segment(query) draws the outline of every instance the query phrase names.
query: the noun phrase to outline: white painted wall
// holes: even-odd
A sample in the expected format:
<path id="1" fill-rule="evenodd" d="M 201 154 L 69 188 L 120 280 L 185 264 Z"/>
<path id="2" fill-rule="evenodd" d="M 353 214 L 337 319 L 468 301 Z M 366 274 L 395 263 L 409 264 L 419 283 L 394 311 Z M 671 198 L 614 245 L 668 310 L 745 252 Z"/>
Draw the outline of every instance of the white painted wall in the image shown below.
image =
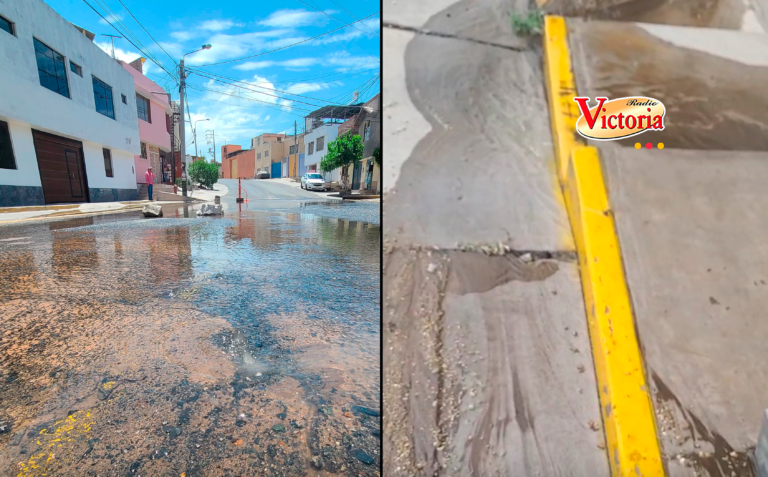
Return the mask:
<path id="1" fill-rule="evenodd" d="M 305 155 L 305 165 L 318 164 L 317 170 L 320 171 L 319 164 L 327 152 L 327 144 L 337 138 L 338 130 L 340 124 L 324 124 L 306 134 L 304 138 L 305 151 L 309 151 L 309 143 L 314 142 L 313 153 Z M 340 169 L 336 169 L 326 176 L 326 181 L 337 182 L 340 180 Z M 317 151 L 317 138 L 324 137 L 324 146 L 321 151 Z"/>
<path id="2" fill-rule="evenodd" d="M 28 123 L 32 128 L 69 138 L 103 145 L 111 149 L 141 154 L 133 77 L 96 45 L 41 0 L 1 0 L 0 14 L 15 23 L 16 37 L 0 30 L 0 118 L 10 122 Z M 67 76 L 71 99 L 40 86 L 34 49 L 33 36 L 66 57 Z M 112 86 L 115 120 L 96 112 L 91 74 Z M 69 69 L 70 59 L 82 67 L 83 77 L 78 76 Z M 127 95 L 127 105 L 121 102 L 121 93 Z M 7 182 L 0 177 L 0 183 Z M 90 187 L 97 187 L 89 182 Z"/>
<path id="3" fill-rule="evenodd" d="M 41 187 L 41 181 L 37 163 L 32 134 L 31 130 L 27 124 L 14 121 L 8 121 L 12 146 L 17 167 L 15 170 L 9 169 L 0 169 L 0 184 L 6 185 L 23 186 L 32 186 Z"/>
<path id="4" fill-rule="evenodd" d="M 136 189 L 136 183 L 135 175 L 132 171 L 132 166 L 134 166 L 134 155 L 126 151 L 115 149 L 111 149 L 113 173 L 113 177 L 107 177 L 103 156 L 103 146 L 96 143 L 83 141 L 83 148 L 84 160 L 87 173 L 88 184 L 89 188 L 130 189 Z"/>

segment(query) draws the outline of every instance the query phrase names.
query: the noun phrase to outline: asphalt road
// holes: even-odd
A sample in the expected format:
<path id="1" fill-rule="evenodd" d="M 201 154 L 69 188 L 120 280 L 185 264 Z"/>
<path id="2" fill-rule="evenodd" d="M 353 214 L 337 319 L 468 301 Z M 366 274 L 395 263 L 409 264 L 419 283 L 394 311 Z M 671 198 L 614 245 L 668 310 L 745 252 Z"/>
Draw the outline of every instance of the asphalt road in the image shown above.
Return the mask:
<path id="1" fill-rule="evenodd" d="M 259 180 L 253 179 L 241 181 L 242 186 L 246 192 L 249 201 L 260 200 L 297 199 L 326 199 L 327 193 L 319 193 L 306 191 L 298 187 L 294 187 L 276 181 L 268 180 Z M 229 192 L 228 196 L 237 197 L 238 189 L 237 179 L 220 179 L 219 182 L 225 185 L 229 188 Z"/>

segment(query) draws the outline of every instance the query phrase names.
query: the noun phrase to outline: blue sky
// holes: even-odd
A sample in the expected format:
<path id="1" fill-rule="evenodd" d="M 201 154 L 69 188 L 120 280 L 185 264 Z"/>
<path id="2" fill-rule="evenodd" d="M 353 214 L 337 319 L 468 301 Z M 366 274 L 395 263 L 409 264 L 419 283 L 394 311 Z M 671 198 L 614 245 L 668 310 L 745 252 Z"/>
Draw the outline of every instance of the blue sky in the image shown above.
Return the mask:
<path id="1" fill-rule="evenodd" d="M 95 42 L 107 52 L 111 52 L 110 40 L 101 33 L 130 37 L 135 44 L 159 61 L 167 71 L 178 74 L 173 61 L 209 42 L 213 48 L 187 56 L 184 63 L 194 72 L 188 78 L 188 102 L 192 121 L 209 118 L 209 122 L 198 122 L 197 141 L 198 149 L 209 157 L 205 131 L 212 128 L 216 131 L 217 160 L 224 142 L 250 148 L 250 139 L 262 133 L 293 132 L 294 119 L 302 128 L 303 116 L 310 111 L 329 104 L 346 104 L 352 101 L 354 91 L 359 91 L 361 102 L 380 92 L 380 4 L 378 0 L 290 0 L 275 2 L 244 0 L 163 0 L 86 0 L 121 31 L 117 32 L 82 0 L 46 0 L 49 5 L 68 20 L 96 34 Z M 145 64 L 144 74 L 178 98 L 178 84 L 149 58 Z M 125 39 L 115 39 L 116 57 L 127 62 L 146 55 Z M 192 143 L 191 128 L 187 125 L 187 145 Z M 186 152 L 194 154 L 194 147 L 189 145 Z M 312 39 L 332 30 L 337 31 Z M 351 26 L 343 25 L 360 20 Z"/>

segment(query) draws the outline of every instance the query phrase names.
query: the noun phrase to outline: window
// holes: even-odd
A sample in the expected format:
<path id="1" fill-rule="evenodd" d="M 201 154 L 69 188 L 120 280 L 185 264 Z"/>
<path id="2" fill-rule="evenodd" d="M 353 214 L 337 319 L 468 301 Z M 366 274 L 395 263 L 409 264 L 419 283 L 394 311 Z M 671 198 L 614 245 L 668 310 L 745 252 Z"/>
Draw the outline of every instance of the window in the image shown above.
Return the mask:
<path id="1" fill-rule="evenodd" d="M 170 117 L 166 112 L 165 118 L 166 116 L 166 128 L 168 133 L 172 132 L 171 131 L 170 126 Z"/>
<path id="2" fill-rule="evenodd" d="M 277 142 L 281 142 L 281 137 L 277 137 Z"/>
<path id="3" fill-rule="evenodd" d="M 70 70 L 74 73 L 81 77 L 83 76 L 82 73 L 82 69 L 81 67 L 70 60 Z"/>
<path id="4" fill-rule="evenodd" d="M 296 154 L 298 147 L 297 145 L 293 145 L 289 147 L 289 154 Z"/>
<path id="5" fill-rule="evenodd" d="M 370 139 L 370 121 L 368 121 L 365 123 L 364 134 L 364 140 L 366 141 Z"/>
<path id="6" fill-rule="evenodd" d="M 141 119 L 151 124 L 151 113 L 149 100 L 141 95 L 137 94 L 136 96 L 138 116 Z"/>
<path id="7" fill-rule="evenodd" d="M 260 144 L 260 138 L 257 138 L 257 146 L 261 145 Z"/>
<path id="8" fill-rule="evenodd" d="M 266 150 L 264 154 L 266 158 L 267 157 L 269 156 L 269 150 Z"/>
<path id="9" fill-rule="evenodd" d="M 63 55 L 50 48 L 35 38 L 34 44 L 39 76 L 41 86 L 68 98 L 70 98 Z"/>
<path id="10" fill-rule="evenodd" d="M 127 97 L 123 94 L 121 94 L 121 98 L 124 105 L 125 103 L 127 106 Z"/>
<path id="11" fill-rule="evenodd" d="M 105 164 L 106 177 L 114 177 L 113 174 L 111 152 L 109 149 L 103 148 L 104 166 Z"/>
<path id="12" fill-rule="evenodd" d="M 11 141 L 10 133 L 8 123 L 0 120 L 0 169 L 17 169 Z"/>
<path id="13" fill-rule="evenodd" d="M 308 155 L 312 155 L 313 154 L 314 142 L 310 142 L 308 146 Z"/>
<path id="14" fill-rule="evenodd" d="M 257 155 L 257 159 L 261 159 L 261 153 L 258 153 Z"/>
<path id="15" fill-rule="evenodd" d="M 147 159 L 147 155 L 146 144 L 147 143 L 141 142 L 141 153 L 140 157 L 144 159 Z"/>
<path id="16" fill-rule="evenodd" d="M 317 151 L 323 150 L 324 144 L 324 137 L 321 137 L 317 138 Z"/>
<path id="17" fill-rule="evenodd" d="M 115 120 L 113 101 L 112 90 L 113 88 L 94 76 L 92 76 L 95 103 L 97 112 Z"/>
<path id="18" fill-rule="evenodd" d="M 15 36 L 15 27 L 14 23 L 4 17 L 0 16 L 0 30 L 4 30 L 10 34 Z"/>

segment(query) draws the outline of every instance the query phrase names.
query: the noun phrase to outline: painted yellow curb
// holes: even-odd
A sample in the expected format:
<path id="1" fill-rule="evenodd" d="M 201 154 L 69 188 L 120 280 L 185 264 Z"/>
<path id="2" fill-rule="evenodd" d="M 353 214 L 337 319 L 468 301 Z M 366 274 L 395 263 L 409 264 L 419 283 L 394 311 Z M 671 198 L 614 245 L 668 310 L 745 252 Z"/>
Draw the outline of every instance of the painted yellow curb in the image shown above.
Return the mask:
<path id="1" fill-rule="evenodd" d="M 576 132 L 576 122 L 580 114 L 577 104 L 572 100 L 576 94 L 575 83 L 572 71 L 570 53 L 568 46 L 566 23 L 563 17 L 546 15 L 545 20 L 544 51 L 546 83 L 553 137 L 555 148 L 558 177 L 561 182 L 567 179 L 568 160 L 572 150 L 576 145 L 584 144 Z"/>
<path id="2" fill-rule="evenodd" d="M 545 47 L 548 94 L 558 170 L 579 258 L 580 271 L 606 440 L 606 448 L 613 476 L 665 476 L 652 404 L 637 336 L 614 222 L 609 204 L 597 149 L 583 145 L 574 136 L 578 110 L 572 98 L 576 93 L 570 61 L 565 20 L 560 17 L 545 17 Z"/>

